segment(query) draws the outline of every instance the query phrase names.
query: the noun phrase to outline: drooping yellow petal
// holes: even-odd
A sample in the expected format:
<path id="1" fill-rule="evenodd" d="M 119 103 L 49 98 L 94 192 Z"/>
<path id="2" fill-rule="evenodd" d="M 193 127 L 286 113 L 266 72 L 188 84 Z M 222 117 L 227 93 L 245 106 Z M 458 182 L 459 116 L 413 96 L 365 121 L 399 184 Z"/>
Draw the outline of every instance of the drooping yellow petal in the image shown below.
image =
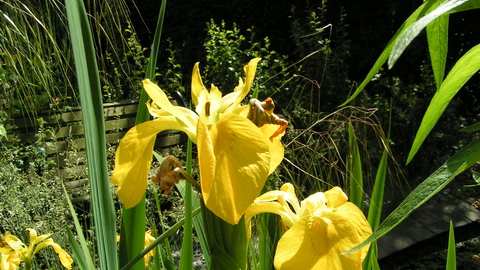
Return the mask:
<path id="1" fill-rule="evenodd" d="M 37 246 L 35 251 L 34 254 L 39 250 L 47 246 L 51 246 L 58 255 L 61 263 L 64 267 L 68 269 L 72 269 L 72 266 L 73 260 L 67 252 L 60 247 L 60 245 L 54 242 L 53 239 L 49 238 L 42 242 L 38 245 Z"/>
<path id="2" fill-rule="evenodd" d="M 202 80 L 201 77 L 199 69 L 199 64 L 198 62 L 194 64 L 192 75 L 191 92 L 192 100 L 195 106 L 199 105 L 198 104 L 198 98 L 203 91 L 207 92 L 207 90 L 204 85 Z"/>
<path id="3" fill-rule="evenodd" d="M 117 194 L 123 201 L 125 208 L 130 208 L 138 204 L 144 195 L 147 185 L 148 175 L 152 160 L 152 155 L 156 134 L 164 130 L 173 129 L 184 131 L 194 142 L 196 139 L 195 134 L 192 134 L 189 129 L 179 122 L 175 116 L 160 118 L 137 125 L 129 130 L 120 143 L 115 156 L 115 169 L 111 178 L 111 184 L 118 185 Z"/>
<path id="4" fill-rule="evenodd" d="M 278 244 L 274 262 L 276 269 L 330 269 L 334 270 L 349 269 L 361 269 L 364 251 L 362 250 L 345 255 L 339 255 L 347 251 L 365 240 L 367 236 L 358 234 L 357 228 L 359 221 L 356 219 L 361 218 L 363 223 L 365 218 L 359 209 L 350 203 L 346 203 L 339 207 L 344 209 L 339 213 L 337 208 L 334 212 L 323 211 L 321 216 L 311 215 L 307 215 L 285 233 L 280 240 Z M 368 247 L 364 248 L 368 251 Z"/>
<path id="5" fill-rule="evenodd" d="M 268 141 L 254 124 L 250 120 L 234 114 L 225 114 L 221 120 L 215 125 L 207 126 L 200 120 L 197 131 L 200 173 L 202 192 L 206 206 L 219 217 L 232 224 L 237 224 L 239 220 L 247 208 L 259 194 L 268 176 L 270 164 L 270 157 Z"/>

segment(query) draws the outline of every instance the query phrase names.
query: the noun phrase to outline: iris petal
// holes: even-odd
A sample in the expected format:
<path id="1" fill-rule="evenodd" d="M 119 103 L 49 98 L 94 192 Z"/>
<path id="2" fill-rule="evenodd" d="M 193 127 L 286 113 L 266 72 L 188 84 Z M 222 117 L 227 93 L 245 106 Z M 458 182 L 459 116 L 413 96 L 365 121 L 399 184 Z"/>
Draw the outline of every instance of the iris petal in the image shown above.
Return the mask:
<path id="1" fill-rule="evenodd" d="M 111 179 L 112 184 L 118 185 L 117 194 L 123 201 L 125 208 L 130 208 L 138 204 L 144 195 L 147 185 L 148 175 L 152 159 L 152 155 L 156 134 L 167 129 L 174 129 L 186 132 L 193 141 L 196 141 L 196 138 L 187 127 L 178 122 L 176 117 L 171 116 L 167 116 L 150 121 L 137 125 L 129 130 L 120 143 L 116 153 L 115 162 L 115 169 Z"/>
<path id="2" fill-rule="evenodd" d="M 323 211 L 321 216 L 311 215 L 307 215 L 285 233 L 278 243 L 274 265 L 278 269 L 361 269 L 362 261 L 368 251 L 368 247 L 356 252 L 345 255 L 339 255 L 347 251 L 362 242 L 371 234 L 371 230 L 362 213 L 354 204 L 347 202 L 332 212 Z M 359 225 L 361 233 L 359 233 Z"/>
<path id="3" fill-rule="evenodd" d="M 270 174 L 274 172 L 276 168 L 281 162 L 283 160 L 284 154 L 284 148 L 281 142 L 281 139 L 285 133 L 284 131 L 283 133 L 277 136 L 272 138 L 272 140 L 269 140 L 269 146 L 271 158 L 270 159 L 270 167 L 269 172 Z M 270 138 L 280 126 L 279 125 L 271 124 L 264 124 L 260 129 L 266 138 Z"/>
<path id="4" fill-rule="evenodd" d="M 261 58 L 253 58 L 246 66 L 245 64 L 244 69 L 246 76 L 245 83 L 241 82 L 240 80 L 239 86 L 241 86 L 241 91 L 239 95 L 236 99 L 233 105 L 230 110 L 227 110 L 227 112 L 231 112 L 239 106 L 241 101 L 245 98 L 250 91 L 251 86 L 252 86 L 256 71 L 257 65 Z M 235 90 L 237 91 L 238 87 Z"/>
<path id="5" fill-rule="evenodd" d="M 187 115 L 184 110 L 182 110 L 180 106 L 174 106 L 170 101 L 166 94 L 155 84 L 148 79 L 144 79 L 143 82 L 144 88 L 150 97 L 159 107 L 168 112 L 172 115 L 176 117 L 186 125 L 190 125 L 191 123 L 190 119 L 188 119 Z"/>
<path id="6" fill-rule="evenodd" d="M 197 134 L 202 191 L 206 206 L 215 214 L 231 224 L 237 224 L 243 213 L 259 194 L 268 176 L 269 171 L 270 157 L 268 141 L 254 124 L 250 120 L 234 114 L 226 114 L 216 125 L 208 126 L 199 123 Z"/>
<path id="7" fill-rule="evenodd" d="M 207 90 L 204 85 L 201 78 L 199 68 L 199 64 L 198 62 L 194 64 L 192 75 L 191 92 L 193 104 L 194 103 L 197 107 L 198 103 L 198 98 L 203 91 L 207 91 Z"/>

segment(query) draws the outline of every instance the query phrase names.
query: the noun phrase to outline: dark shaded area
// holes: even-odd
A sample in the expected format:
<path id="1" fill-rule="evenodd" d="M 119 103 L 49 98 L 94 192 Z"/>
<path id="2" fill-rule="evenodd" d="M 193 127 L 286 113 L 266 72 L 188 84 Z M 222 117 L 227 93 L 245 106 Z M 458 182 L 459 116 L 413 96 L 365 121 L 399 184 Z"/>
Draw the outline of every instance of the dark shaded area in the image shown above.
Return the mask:
<path id="1" fill-rule="evenodd" d="M 365 1 L 346 0 L 342 1 L 325 1 L 326 8 L 321 11 L 322 1 L 295 0 L 259 1 L 248 0 L 220 1 L 210 0 L 188 1 L 168 1 L 162 42 L 163 46 L 167 44 L 166 40 L 171 39 L 174 48 L 179 50 L 178 60 L 185 75 L 182 82 L 188 93 L 191 68 L 195 62 L 205 62 L 206 23 L 212 18 L 217 24 L 224 20 L 229 29 L 235 22 L 247 37 L 247 29 L 252 28 L 256 38 L 260 41 L 268 35 L 272 49 L 283 55 L 288 55 L 291 62 L 295 62 L 311 52 L 307 49 L 299 50 L 293 38 L 292 25 L 296 19 L 305 18 L 312 12 L 322 12 L 322 27 L 332 23 L 332 36 L 327 36 L 331 42 L 329 46 L 333 52 L 326 70 L 326 78 L 320 89 L 318 96 L 305 97 L 305 109 L 309 109 L 308 102 L 318 103 L 321 112 L 333 112 L 342 103 L 367 74 L 386 45 L 396 31 L 414 10 L 424 2 L 420 0 L 404 1 L 381 0 Z M 423 31 L 406 50 L 392 70 L 381 70 L 379 79 L 371 82 L 353 104 L 359 106 L 380 108 L 376 115 L 386 131 L 389 120 L 390 102 L 393 102 L 393 112 L 391 138 L 394 156 L 400 164 L 404 164 L 417 130 L 428 105 L 436 90 L 430 65 L 425 33 Z M 462 127 L 474 124 L 480 112 L 480 103 L 478 99 L 479 78 L 475 75 L 458 93 L 420 150 L 419 154 L 404 172 L 404 178 L 413 186 L 436 169 L 449 157 L 472 139 L 472 135 L 458 132 Z M 449 50 L 447 72 L 464 53 L 480 42 L 477 27 L 479 23 L 480 11 L 471 11 L 452 15 L 450 19 Z M 132 19 L 143 46 L 148 47 L 151 43 L 161 1 L 137 1 L 140 17 L 132 6 Z M 165 67 L 165 55 L 161 54 L 158 65 L 160 70 Z M 305 70 L 319 70 L 324 67 L 307 66 L 305 61 Z M 306 75 L 310 79 L 319 81 L 317 74 Z M 276 103 L 279 108 L 286 105 L 287 101 Z M 338 29 L 343 27 L 346 31 L 337 33 Z"/>
<path id="2" fill-rule="evenodd" d="M 398 252 L 392 254 L 380 260 L 379 265 L 381 269 L 401 270 L 414 269 L 445 269 L 446 261 L 446 252 L 448 245 L 448 239 L 449 235 L 448 231 L 434 237 L 415 244 Z M 471 258 L 473 255 L 478 254 L 478 248 L 480 244 L 478 237 L 480 237 L 480 223 L 474 222 L 454 229 L 456 244 L 470 240 L 461 246 L 457 247 L 456 251 L 457 255 L 457 269 L 478 269 L 480 264 Z"/>

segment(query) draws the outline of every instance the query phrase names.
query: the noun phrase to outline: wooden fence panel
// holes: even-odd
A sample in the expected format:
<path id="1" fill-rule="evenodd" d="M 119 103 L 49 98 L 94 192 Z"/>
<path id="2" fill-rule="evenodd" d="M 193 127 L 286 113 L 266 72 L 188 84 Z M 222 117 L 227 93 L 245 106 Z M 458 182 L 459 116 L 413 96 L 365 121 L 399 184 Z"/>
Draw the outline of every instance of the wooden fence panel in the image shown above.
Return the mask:
<path id="1" fill-rule="evenodd" d="M 43 148 L 47 157 L 47 161 L 54 161 L 58 168 L 57 175 L 65 181 L 67 186 L 70 190 L 78 188 L 88 183 L 87 175 L 84 130 L 80 108 L 73 108 L 68 112 L 54 112 L 46 111 L 38 113 L 37 119 L 42 118 L 44 123 L 40 125 L 38 121 L 20 116 L 15 116 L 6 125 L 8 137 L 10 141 L 18 141 L 24 144 L 33 144 Z M 138 106 L 137 102 L 125 102 L 121 103 L 114 103 L 104 104 L 104 116 L 107 144 L 112 145 L 118 144 L 129 129 L 135 125 L 135 119 Z M 160 133 L 157 137 L 155 145 L 155 149 L 161 151 L 185 143 L 187 139 L 187 135 L 175 130 L 168 130 Z M 75 201 L 81 201 L 88 197 L 82 196 L 73 200 Z M 40 141 L 38 135 L 40 127 L 43 133 Z M 171 100 L 173 104 L 177 104 L 176 100 Z"/>

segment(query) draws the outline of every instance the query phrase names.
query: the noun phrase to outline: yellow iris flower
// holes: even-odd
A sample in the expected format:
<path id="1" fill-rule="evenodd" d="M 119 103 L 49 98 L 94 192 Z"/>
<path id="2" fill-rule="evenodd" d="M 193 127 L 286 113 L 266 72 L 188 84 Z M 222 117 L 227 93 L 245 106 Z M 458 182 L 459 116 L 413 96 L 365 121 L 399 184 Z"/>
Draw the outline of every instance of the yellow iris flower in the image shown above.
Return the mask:
<path id="1" fill-rule="evenodd" d="M 308 197 L 300 203 L 296 197 L 293 186 L 289 183 L 282 185 L 281 190 L 271 191 L 260 196 L 255 201 L 245 212 L 246 219 L 248 223 L 255 214 L 270 212 L 280 215 L 285 225 L 289 228 L 279 240 L 274 260 L 274 264 L 277 270 L 286 269 L 361 269 L 363 260 L 368 253 L 369 245 L 353 253 L 344 255 L 340 254 L 360 244 L 373 233 L 371 228 L 361 210 L 355 205 L 347 201 L 347 196 L 339 187 L 335 187 L 325 192 L 318 192 Z"/>
<path id="2" fill-rule="evenodd" d="M 117 195 L 123 200 L 125 208 L 133 207 L 140 202 L 146 190 L 154 143 L 157 133 L 169 129 L 175 129 L 185 132 L 193 142 L 197 144 L 200 170 L 200 180 L 202 195 L 206 206 L 219 217 L 231 224 L 237 224 L 246 209 L 259 194 L 269 174 L 273 172 L 283 158 L 283 147 L 280 141 L 282 134 L 274 136 L 280 125 L 268 124 L 258 127 L 246 118 L 249 106 L 240 106 L 240 102 L 248 95 L 252 84 L 259 58 L 254 58 L 244 68 L 246 75 L 245 81 L 239 78 L 239 84 L 232 93 L 223 96 L 219 89 L 212 85 L 210 92 L 204 87 L 197 62 L 193 69 L 191 89 L 195 112 L 183 107 L 172 105 L 165 93 L 148 79 L 143 81 L 144 88 L 153 101 L 148 106 L 150 112 L 156 119 L 140 124 L 129 130 L 122 140 L 116 153 L 115 168 L 110 183 L 118 185 Z"/>
<path id="3" fill-rule="evenodd" d="M 145 248 L 155 241 L 156 239 L 152 235 L 153 231 L 154 232 L 158 230 L 154 230 L 150 229 L 152 230 L 147 230 L 145 233 L 145 237 L 144 242 L 145 242 L 144 246 Z M 156 250 L 155 248 L 151 250 L 144 256 L 144 267 L 147 268 L 149 264 L 149 258 L 155 256 L 155 250 Z M 118 242 L 120 241 L 120 237 L 118 234 L 116 237 L 116 241 Z"/>
<path id="4" fill-rule="evenodd" d="M 35 230 L 31 229 L 26 229 L 29 231 L 30 243 L 28 247 L 19 239 L 15 236 L 10 234 L 10 232 L 6 232 L 3 240 L 0 244 L 0 251 L 2 255 L 0 269 L 5 270 L 12 270 L 17 269 L 22 259 L 25 264 L 25 269 L 30 269 L 31 261 L 36 253 L 45 247 L 52 246 L 54 250 L 58 255 L 63 266 L 68 269 L 72 269 L 71 265 L 73 261 L 69 254 L 50 238 L 51 234 L 46 234 L 38 236 Z"/>

